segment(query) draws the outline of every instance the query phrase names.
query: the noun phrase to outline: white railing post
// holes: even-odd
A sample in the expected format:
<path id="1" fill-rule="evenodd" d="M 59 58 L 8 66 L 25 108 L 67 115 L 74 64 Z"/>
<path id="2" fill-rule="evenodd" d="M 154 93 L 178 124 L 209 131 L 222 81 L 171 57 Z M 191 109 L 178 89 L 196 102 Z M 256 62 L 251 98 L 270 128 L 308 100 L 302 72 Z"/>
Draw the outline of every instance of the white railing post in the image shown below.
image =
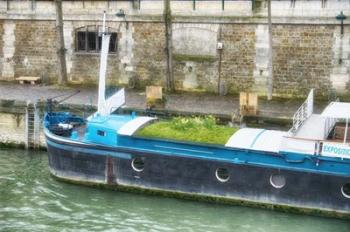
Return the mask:
<path id="1" fill-rule="evenodd" d="M 314 91 L 315 90 L 311 89 L 306 100 L 303 103 L 298 109 L 293 116 L 293 126 L 291 131 L 294 133 L 298 130 L 301 125 L 312 115 L 313 111 L 313 105 Z"/>
<path id="2" fill-rule="evenodd" d="M 313 107 L 314 95 L 314 91 L 315 90 L 311 89 L 307 99 L 307 117 L 310 117 L 313 112 Z"/>

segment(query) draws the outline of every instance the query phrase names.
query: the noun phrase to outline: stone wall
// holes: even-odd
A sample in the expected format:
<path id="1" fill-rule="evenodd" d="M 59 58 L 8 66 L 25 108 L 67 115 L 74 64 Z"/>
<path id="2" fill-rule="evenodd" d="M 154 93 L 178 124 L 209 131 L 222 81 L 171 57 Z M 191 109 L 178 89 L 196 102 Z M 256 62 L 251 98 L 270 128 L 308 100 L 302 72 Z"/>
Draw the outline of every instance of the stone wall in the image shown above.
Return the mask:
<path id="1" fill-rule="evenodd" d="M 3 48 L 3 38 L 4 30 L 3 28 L 4 20 L 1 20 L 0 18 L 0 75 L 1 77 L 3 66 L 4 61 Z"/>
<path id="2" fill-rule="evenodd" d="M 307 94 L 311 88 L 314 88 L 318 94 L 327 95 L 329 90 L 333 87 L 329 77 L 332 70 L 332 65 L 333 53 L 332 49 L 333 41 L 333 35 L 335 30 L 335 26 L 303 25 L 280 25 L 273 28 L 273 57 L 274 93 L 281 94 L 289 94 L 293 95 L 302 94 Z"/>
<path id="3" fill-rule="evenodd" d="M 13 59 L 14 61 L 14 72 L 15 77 L 22 76 L 43 76 L 43 78 L 53 78 L 57 77 L 56 69 L 57 71 L 56 44 L 55 24 L 51 21 L 45 21 L 29 20 L 27 21 L 16 21 L 15 34 L 15 51 Z"/>
<path id="4" fill-rule="evenodd" d="M 223 49 L 221 75 L 226 87 L 229 92 L 233 92 L 248 91 L 253 87 L 254 81 L 253 76 L 255 53 L 255 25 L 239 25 L 241 24 L 227 25 L 226 24 L 222 26 Z"/>
<path id="5" fill-rule="evenodd" d="M 99 54 L 88 54 L 78 53 L 72 56 L 72 69 L 68 79 L 80 82 L 87 84 L 87 85 L 92 84 L 97 84 L 97 80 L 99 75 L 99 68 L 100 58 Z M 108 62 L 106 78 L 115 80 L 114 83 L 118 82 L 119 76 L 119 61 L 118 56 L 114 54 L 110 54 L 108 58 Z"/>
<path id="6" fill-rule="evenodd" d="M 266 4 L 263 0 L 257 9 L 252 11 L 251 1 L 227 1 L 223 12 L 219 1 L 197 1 L 197 9 L 188 9 L 193 2 L 172 1 L 173 13 L 173 50 L 175 87 L 180 90 L 202 90 L 216 93 L 221 85 L 222 92 L 235 93 L 242 91 L 255 91 L 265 95 L 267 90 L 268 68 L 268 28 L 266 22 Z M 340 34 L 340 22 L 334 18 L 341 8 L 345 15 L 350 15 L 350 6 L 346 0 L 328 1 L 326 5 L 321 5 L 321 1 L 303 1 L 299 0 L 292 6 L 289 1 L 272 1 L 272 13 L 274 17 L 273 41 L 274 93 L 280 95 L 303 95 L 311 88 L 315 88 L 317 94 L 327 95 L 330 89 L 346 94 L 350 87 L 350 18 L 345 20 L 344 34 Z M 162 17 L 162 2 L 142 1 L 140 10 L 129 1 L 104 1 L 64 1 L 64 33 L 68 78 L 73 81 L 79 81 L 83 84 L 96 83 L 99 71 L 99 53 L 77 52 L 75 48 L 75 29 L 90 25 L 101 25 L 101 13 L 104 8 L 107 12 L 107 26 L 113 28 L 118 34 L 118 51 L 114 54 L 109 55 L 107 74 L 108 79 L 123 85 L 142 88 L 147 85 L 153 84 L 165 86 L 166 57 L 165 52 L 165 29 Z M 6 10 L 6 5 L 0 3 L 0 79 L 11 80 L 22 75 L 44 76 L 56 81 L 57 77 L 55 39 L 55 15 L 52 1 L 36 1 L 35 7 L 31 8 L 31 1 L 11 1 L 10 8 Z M 127 16 L 118 18 L 115 14 L 117 9 L 124 9 Z M 223 43 L 223 49 L 218 49 L 218 42 Z"/>
<path id="7" fill-rule="evenodd" d="M 151 84 L 165 85 L 166 56 L 165 55 L 165 28 L 163 23 L 133 23 L 133 38 L 134 42 L 133 53 L 133 59 L 132 63 L 135 69 L 134 75 L 136 88 L 137 87 L 143 86 Z"/>

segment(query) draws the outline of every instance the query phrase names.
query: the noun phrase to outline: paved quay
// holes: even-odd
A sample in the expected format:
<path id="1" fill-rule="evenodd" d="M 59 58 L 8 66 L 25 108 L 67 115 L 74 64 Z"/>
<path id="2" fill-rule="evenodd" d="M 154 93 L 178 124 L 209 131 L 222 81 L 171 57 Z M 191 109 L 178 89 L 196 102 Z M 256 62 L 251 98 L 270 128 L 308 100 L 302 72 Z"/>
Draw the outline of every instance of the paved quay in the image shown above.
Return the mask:
<path id="1" fill-rule="evenodd" d="M 229 117 L 233 115 L 237 115 L 239 111 L 239 100 L 238 96 L 220 96 L 212 94 L 194 93 L 176 93 L 172 94 L 166 94 L 165 110 L 182 113 L 202 113 L 218 115 L 223 115 Z M 76 89 L 74 88 L 59 88 L 56 86 L 32 85 L 23 85 L 4 82 L 0 82 L 0 100 L 32 101 L 43 100 L 60 95 L 73 93 Z M 303 99 L 275 99 L 268 101 L 264 98 L 259 98 L 259 116 L 266 118 L 275 118 L 290 119 L 303 101 Z M 96 106 L 97 100 L 97 88 L 92 88 L 88 89 L 80 89 L 80 93 L 66 100 L 64 103 L 78 105 L 92 105 Z M 126 107 L 137 110 L 146 110 L 146 105 L 145 92 L 133 90 L 126 90 Z M 315 112 L 320 112 L 328 102 L 315 102 Z"/>

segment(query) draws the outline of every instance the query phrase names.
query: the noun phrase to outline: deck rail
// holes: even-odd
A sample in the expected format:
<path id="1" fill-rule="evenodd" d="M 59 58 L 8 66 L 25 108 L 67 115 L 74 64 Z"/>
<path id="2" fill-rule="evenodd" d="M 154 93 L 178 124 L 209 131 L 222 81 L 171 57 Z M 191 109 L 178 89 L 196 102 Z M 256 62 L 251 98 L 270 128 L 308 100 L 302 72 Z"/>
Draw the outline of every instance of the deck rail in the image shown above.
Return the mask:
<path id="1" fill-rule="evenodd" d="M 311 115 L 312 115 L 313 111 L 313 105 L 314 91 L 315 90 L 311 89 L 306 100 L 303 103 L 298 109 L 293 116 L 293 125 L 289 132 L 290 134 L 294 135 L 298 130 Z"/>
<path id="2" fill-rule="evenodd" d="M 326 118 L 325 122 L 324 133 L 324 138 L 327 138 L 330 133 L 334 127 L 335 125 L 338 121 L 336 118 Z M 335 101 L 335 102 L 339 102 L 339 98 L 338 97 Z"/>

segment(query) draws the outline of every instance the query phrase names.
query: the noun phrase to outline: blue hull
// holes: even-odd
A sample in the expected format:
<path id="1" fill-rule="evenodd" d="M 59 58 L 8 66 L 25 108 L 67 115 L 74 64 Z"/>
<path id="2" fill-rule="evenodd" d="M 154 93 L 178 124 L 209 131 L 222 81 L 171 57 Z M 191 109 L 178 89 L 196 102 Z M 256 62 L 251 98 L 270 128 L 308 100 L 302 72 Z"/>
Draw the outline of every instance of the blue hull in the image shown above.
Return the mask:
<path id="1" fill-rule="evenodd" d="M 252 204 L 265 205 L 274 205 L 278 208 L 298 208 L 302 211 L 332 215 L 350 217 L 350 199 L 345 197 L 341 191 L 343 185 L 350 182 L 350 176 L 342 173 L 338 174 L 319 171 L 311 171 L 306 168 L 314 164 L 312 160 L 307 161 L 303 164 L 295 164 L 296 167 L 305 165 L 305 168 L 290 168 L 286 164 L 285 168 L 281 165 L 273 165 L 269 166 L 229 159 L 222 158 L 213 159 L 204 153 L 198 156 L 182 154 L 156 152 L 146 149 L 142 150 L 137 148 L 137 142 L 133 141 L 136 148 L 126 147 L 110 147 L 101 145 L 82 143 L 57 136 L 47 134 L 47 139 L 50 169 L 53 175 L 66 180 L 111 186 L 128 187 L 134 187 L 142 189 L 188 194 L 205 197 L 236 201 L 246 201 Z M 231 150 L 231 155 L 239 157 L 245 155 L 258 156 L 260 152 L 244 151 L 237 151 Z M 275 186 L 271 178 L 276 175 L 283 176 L 285 182 L 281 188 Z M 225 170 L 224 174 L 218 178 L 218 169 Z M 270 153 L 271 159 L 281 159 L 276 153 L 273 157 Z M 150 140 L 146 144 L 156 143 L 162 144 L 158 141 Z M 346 168 L 340 162 L 341 169 Z M 142 160 L 136 165 L 135 160 Z M 214 151 L 219 148 L 211 147 Z"/>

